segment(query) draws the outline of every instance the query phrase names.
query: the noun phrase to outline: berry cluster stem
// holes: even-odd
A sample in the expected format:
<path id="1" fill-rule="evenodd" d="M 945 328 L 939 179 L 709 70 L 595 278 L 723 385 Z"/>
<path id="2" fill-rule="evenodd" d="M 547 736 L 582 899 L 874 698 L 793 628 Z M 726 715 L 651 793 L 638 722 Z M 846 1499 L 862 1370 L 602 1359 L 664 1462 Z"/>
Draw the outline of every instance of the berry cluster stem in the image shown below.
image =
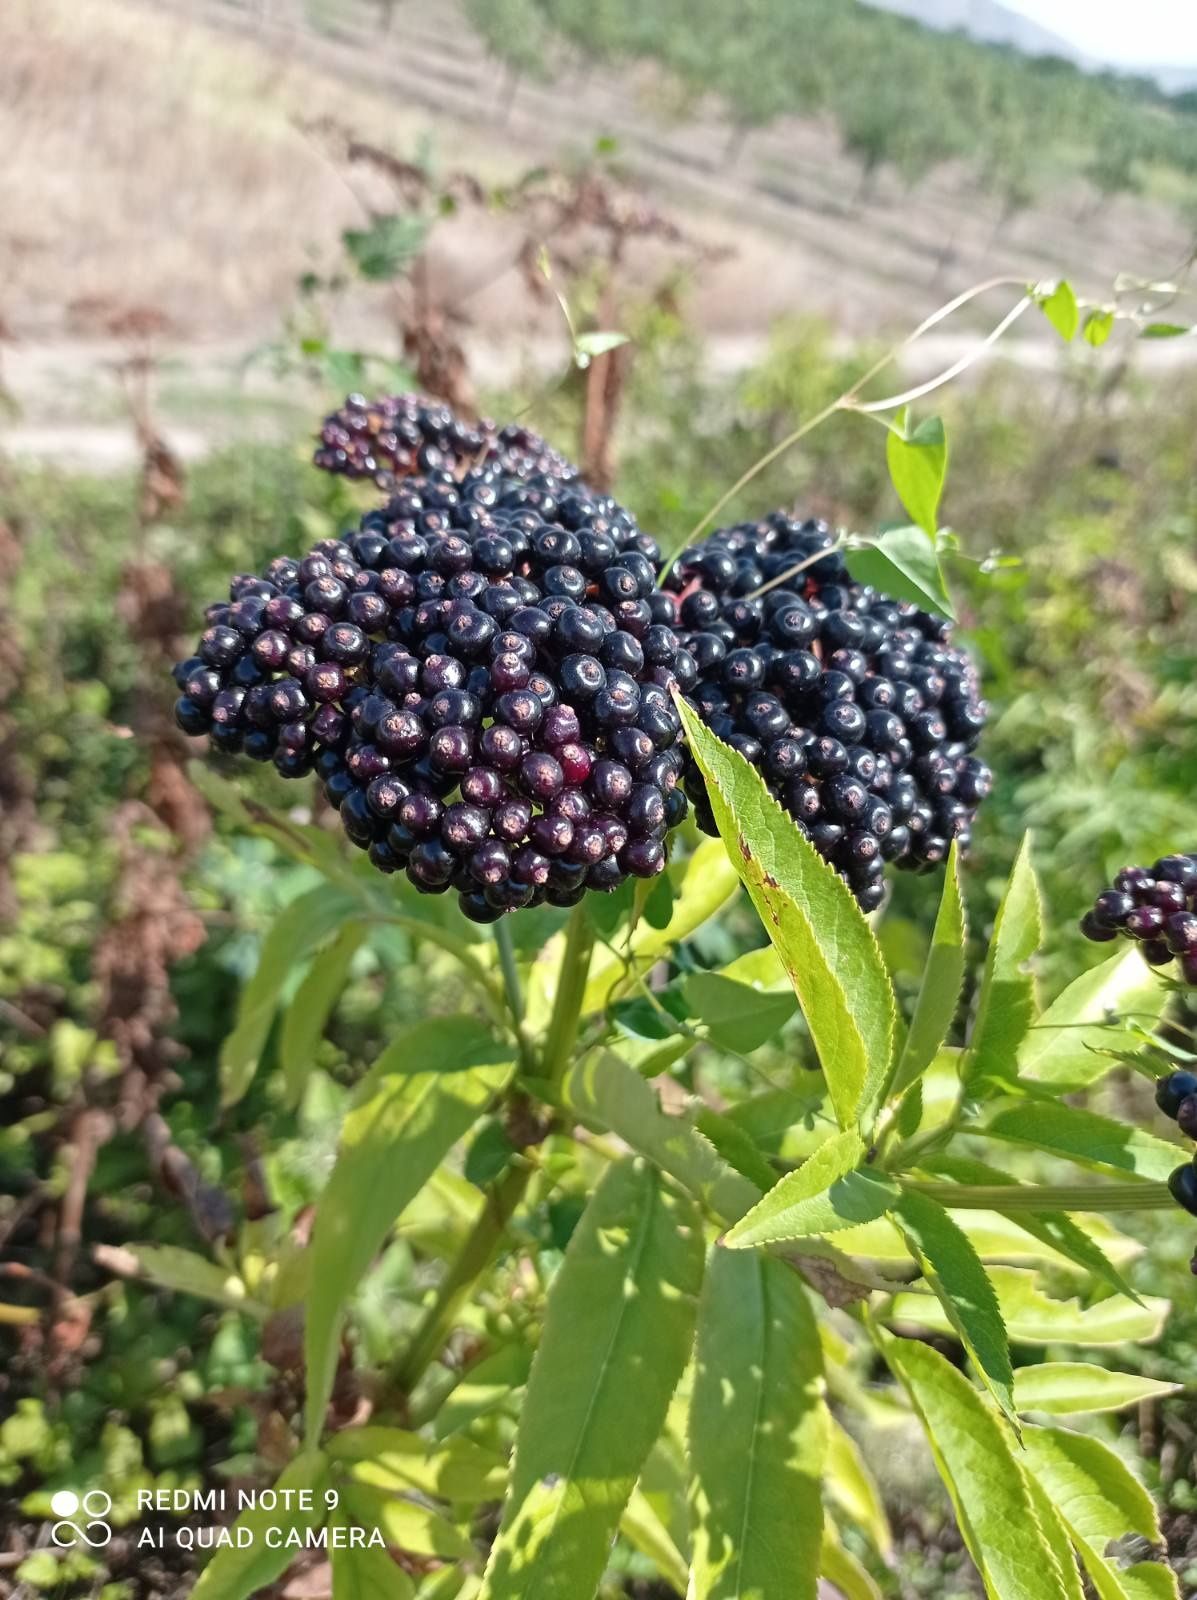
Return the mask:
<path id="1" fill-rule="evenodd" d="M 1118 1212 L 1172 1208 L 1176 1204 L 1166 1184 L 1153 1182 L 1129 1184 L 1101 1184 L 1070 1186 L 1014 1185 L 975 1186 L 928 1182 L 907 1182 L 902 1187 L 933 1199 L 948 1209 L 981 1209 L 1001 1211 L 1070 1212 Z"/>

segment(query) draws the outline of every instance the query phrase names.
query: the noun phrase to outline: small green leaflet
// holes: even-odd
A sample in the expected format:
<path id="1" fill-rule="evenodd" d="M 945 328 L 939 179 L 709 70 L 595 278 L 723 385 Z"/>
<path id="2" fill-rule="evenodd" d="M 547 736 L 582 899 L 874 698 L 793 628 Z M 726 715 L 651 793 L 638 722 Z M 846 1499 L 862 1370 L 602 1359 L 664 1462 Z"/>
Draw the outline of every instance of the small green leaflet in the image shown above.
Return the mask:
<path id="1" fill-rule="evenodd" d="M 1019 1412 L 1037 1412 L 1066 1415 L 1120 1410 L 1144 1400 L 1162 1397 L 1182 1389 L 1184 1384 L 1168 1383 L 1087 1363 L 1073 1362 L 1050 1362 L 1021 1368 L 1015 1373 L 1014 1386 L 1015 1403 Z"/>
<path id="2" fill-rule="evenodd" d="M 883 1600 L 882 1591 L 864 1566 L 844 1548 L 828 1527 L 824 1532 L 820 1558 L 820 1575 L 826 1578 L 843 1600 Z"/>
<path id="3" fill-rule="evenodd" d="M 943 891 L 918 998 L 907 1036 L 887 1094 L 896 1097 L 917 1080 L 934 1059 L 945 1040 L 958 1006 L 965 962 L 965 915 L 960 886 L 958 849 L 953 840 L 947 864 Z"/>
<path id="4" fill-rule="evenodd" d="M 860 583 L 872 585 L 897 598 L 910 601 L 921 608 L 954 619 L 955 613 L 945 582 L 935 541 L 919 526 L 904 526 L 885 530 L 866 542 L 845 550 L 844 558 L 853 578 Z"/>
<path id="5" fill-rule="evenodd" d="M 815 1600 L 824 1526 L 821 1485 L 827 1433 L 819 1333 L 802 1279 L 787 1265 L 764 1254 L 736 1254 L 716 1248 L 709 1261 L 700 1310 L 689 1430 L 693 1543 L 690 1600 Z"/>
<path id="6" fill-rule="evenodd" d="M 892 1535 L 880 1490 L 856 1442 L 836 1418 L 831 1416 L 825 1473 L 826 1489 L 831 1500 L 848 1519 L 866 1532 L 881 1555 L 888 1559 L 892 1546 Z"/>
<path id="7" fill-rule="evenodd" d="M 347 229 L 342 234 L 343 244 L 362 277 L 371 281 L 385 281 L 397 276 L 423 249 L 427 234 L 427 224 L 420 216 L 391 214 L 375 216 L 368 229 L 359 230 Z"/>
<path id="8" fill-rule="evenodd" d="M 454 1437 L 438 1444 L 406 1429 L 369 1424 L 340 1430 L 329 1439 L 325 1450 L 331 1460 L 345 1464 L 358 1481 L 398 1492 L 416 1492 L 446 1501 L 472 1503 L 495 1498 L 502 1490 L 505 1474 L 505 1458 L 464 1437 Z"/>
<path id="9" fill-rule="evenodd" d="M 326 1026 L 346 982 L 353 959 L 365 938 L 367 929 L 360 921 L 345 924 L 329 946 L 317 955 L 284 1013 L 279 1039 L 279 1056 L 290 1103 L 298 1103 Z"/>
<path id="10" fill-rule="evenodd" d="M 302 1531 L 323 1526 L 328 1513 L 322 1494 L 327 1483 L 327 1461 L 314 1450 L 296 1457 L 281 1474 L 274 1487 L 279 1493 L 279 1504 L 271 1509 L 262 1504 L 242 1512 L 233 1528 L 247 1531 L 248 1543 L 221 1546 L 201 1573 L 191 1593 L 192 1600 L 248 1600 L 273 1583 L 290 1566 L 298 1547 L 287 1545 L 279 1535 L 294 1530 Z M 304 1491 L 310 1492 L 312 1509 L 302 1510 L 299 1503 Z"/>
<path id="11" fill-rule="evenodd" d="M 797 1009 L 792 990 L 764 992 L 713 972 L 694 972 L 681 979 L 681 989 L 689 1008 L 689 1015 L 705 1023 L 711 1042 L 746 1055 L 774 1038 Z"/>
<path id="12" fill-rule="evenodd" d="M 1019 1470 L 1005 1426 L 963 1375 L 932 1348 L 915 1340 L 884 1339 L 885 1360 L 906 1389 L 925 1432 L 937 1468 L 953 1502 L 960 1530 L 994 1600 L 1061 1600 L 1060 1582 L 1053 1553 L 1038 1525 L 1030 1493 Z"/>
<path id="13" fill-rule="evenodd" d="M 1035 1273 L 1014 1267 L 990 1266 L 988 1271 L 1010 1339 L 1015 1343 L 1036 1344 L 1066 1343 L 1093 1347 L 1117 1344 L 1147 1342 L 1159 1336 L 1169 1308 L 1168 1301 L 1147 1297 L 1137 1303 L 1124 1296 L 1111 1295 L 1086 1308 L 1076 1299 L 1052 1299 L 1039 1287 Z M 895 1295 L 889 1314 L 890 1320 L 953 1333 L 952 1323 L 936 1300 L 927 1295 L 905 1292 Z"/>
<path id="14" fill-rule="evenodd" d="M 822 1066 L 837 1119 L 843 1127 L 872 1121 L 892 1056 L 896 1011 L 893 992 L 877 942 L 846 884 L 821 858 L 766 789 L 759 775 L 745 760 L 706 729 L 685 701 L 676 699 L 692 752 L 704 775 L 714 815 L 729 858 L 744 883 L 794 987 Z"/>
<path id="15" fill-rule="evenodd" d="M 240 994 L 236 1025 L 223 1044 L 220 1057 L 221 1105 L 226 1108 L 238 1102 L 248 1089 L 259 1064 L 284 989 L 297 964 L 304 960 L 360 908 L 360 901 L 349 892 L 325 882 L 289 903 L 280 913 L 264 938 L 255 972 Z"/>
<path id="16" fill-rule="evenodd" d="M 1024 1102 L 999 1112 L 985 1127 L 972 1130 L 985 1137 L 1030 1145 L 1084 1165 L 1130 1173 L 1148 1180 L 1163 1181 L 1191 1153 L 1144 1130 L 1065 1104 L 1036 1100 Z"/>
<path id="17" fill-rule="evenodd" d="M 462 1138 L 512 1072 L 513 1062 L 501 1059 L 505 1051 L 479 1023 L 467 1017 L 430 1019 L 406 1030 L 386 1050 L 360 1084 L 342 1131 L 336 1164 L 318 1204 L 312 1247 L 312 1288 L 307 1307 L 305 1342 L 307 1384 L 306 1429 L 310 1443 L 318 1441 L 336 1368 L 345 1303 L 402 1210 L 415 1197 L 456 1142 Z"/>
<path id="18" fill-rule="evenodd" d="M 1018 1075 L 1065 1089 L 1082 1088 L 1096 1081 L 1118 1065 L 1114 1053 L 1136 1050 L 1138 1041 L 1128 1026 L 1109 1022 L 1110 1016 L 1150 1029 L 1158 1022 L 1170 993 L 1158 972 L 1146 966 L 1138 950 L 1132 944 L 1075 979 L 1039 1017 L 1023 1040 L 1018 1053 Z"/>
<path id="19" fill-rule="evenodd" d="M 1015 1416 L 1013 1388 L 1014 1378 L 1006 1330 L 993 1286 L 971 1243 L 953 1219 L 938 1203 L 919 1193 L 904 1192 L 892 1213 L 924 1275 L 985 1382 L 1004 1412 L 1013 1420 Z"/>
<path id="20" fill-rule="evenodd" d="M 575 365 L 582 370 L 588 367 L 593 359 L 628 343 L 629 335 L 612 331 L 595 331 L 576 334 L 573 343 Z"/>
<path id="21" fill-rule="evenodd" d="M 1161 1532 L 1152 1499 L 1118 1455 L 1096 1438 L 1059 1428 L 1029 1427 L 1024 1434 L 1027 1467 L 1059 1513 L 1081 1555 L 1084 1566 L 1101 1600 L 1160 1600 L 1177 1595 L 1176 1580 L 1165 1565 L 1145 1562 L 1123 1569 L 1105 1554 L 1108 1544 L 1134 1534 L 1153 1545 L 1161 1542 Z"/>
<path id="22" fill-rule="evenodd" d="M 1115 324 L 1115 313 L 1110 310 L 1092 310 L 1087 314 L 1083 326 L 1083 337 L 1090 346 L 1098 348 L 1105 344 L 1109 338 Z"/>
<path id="23" fill-rule="evenodd" d="M 671 1115 L 662 1110 L 654 1087 L 611 1051 L 596 1051 L 583 1058 L 567 1075 L 561 1097 L 565 1106 L 582 1120 L 614 1133 L 668 1174 L 725 1220 L 735 1221 L 759 1199 L 759 1189 L 726 1163 L 688 1117 Z"/>
<path id="24" fill-rule="evenodd" d="M 946 477 L 948 458 L 947 436 L 942 419 L 937 416 L 926 418 L 911 431 L 908 410 L 904 408 L 896 414 L 887 436 L 887 462 L 891 479 L 903 506 L 914 523 L 926 532 L 933 544 L 938 530 L 938 509 Z"/>
<path id="25" fill-rule="evenodd" d="M 1030 856 L 1030 834 L 1024 836 L 999 908 L 987 956 L 970 1046 L 964 1067 L 965 1085 L 971 1089 L 987 1078 L 1009 1081 L 1016 1076 L 1016 1055 L 1035 1015 L 1035 985 L 1027 965 L 1042 941 L 1042 915 L 1039 891 Z"/>
<path id="26" fill-rule="evenodd" d="M 723 1245 L 735 1249 L 836 1231 L 874 1220 L 890 1210 L 900 1194 L 894 1180 L 859 1169 L 867 1151 L 863 1139 L 855 1130 L 846 1130 L 832 1137 L 795 1171 L 786 1175 L 724 1236 Z"/>
<path id="27" fill-rule="evenodd" d="M 257 1302 L 250 1296 L 242 1279 L 229 1269 L 181 1247 L 132 1244 L 121 1248 L 135 1259 L 137 1271 L 151 1282 L 174 1292 L 189 1294 L 261 1319 L 268 1315 L 268 1307 Z"/>
<path id="28" fill-rule="evenodd" d="M 411 1580 L 386 1550 L 373 1546 L 334 1545 L 330 1547 L 333 1600 L 412 1600 L 416 1592 Z M 338 1514 L 334 1524 L 349 1528 L 350 1520 Z"/>
<path id="29" fill-rule="evenodd" d="M 1080 315 L 1075 293 L 1068 280 L 1061 280 L 1050 293 L 1037 298 L 1037 302 L 1044 315 L 1066 343 L 1071 342 L 1075 337 L 1080 324 Z"/>
<path id="30" fill-rule="evenodd" d="M 1140 329 L 1140 337 L 1146 339 L 1167 339 L 1189 335 L 1194 331 L 1189 326 L 1165 322 L 1151 322 Z"/>
<path id="31" fill-rule="evenodd" d="M 669 1192 L 651 1167 L 641 1160 L 627 1160 L 608 1167 L 573 1236 L 550 1294 L 546 1319 L 521 1411 L 509 1495 L 487 1565 L 480 1600 L 590 1600 L 601 1579 L 618 1525 L 646 1457 L 660 1435 L 671 1397 L 689 1357 L 703 1269 L 702 1224 L 693 1204 Z"/>

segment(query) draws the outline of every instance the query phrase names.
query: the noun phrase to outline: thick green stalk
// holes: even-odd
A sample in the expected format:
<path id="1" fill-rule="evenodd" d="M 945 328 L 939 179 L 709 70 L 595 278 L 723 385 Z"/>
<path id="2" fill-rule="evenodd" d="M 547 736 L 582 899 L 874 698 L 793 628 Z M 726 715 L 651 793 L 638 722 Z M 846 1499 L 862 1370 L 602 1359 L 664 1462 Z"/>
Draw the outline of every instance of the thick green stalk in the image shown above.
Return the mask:
<path id="1" fill-rule="evenodd" d="M 551 1084 L 559 1081 L 568 1065 L 577 1038 L 594 941 L 593 929 L 583 902 L 574 908 L 567 926 L 566 941 L 554 1004 L 542 1057 L 542 1074 Z"/>
<path id="2" fill-rule="evenodd" d="M 983 1209 L 999 1211 L 1078 1212 L 1113 1212 L 1164 1209 L 1177 1205 L 1165 1183 L 1118 1184 L 1114 1183 L 1071 1186 L 1007 1185 L 977 1186 L 927 1182 L 903 1182 L 903 1188 L 924 1195 L 951 1209 Z"/>
<path id="3" fill-rule="evenodd" d="M 510 1168 L 486 1198 L 486 1202 L 459 1254 L 449 1267 L 394 1376 L 400 1388 L 410 1394 L 419 1379 L 440 1353 L 478 1279 L 490 1263 L 511 1218 L 524 1195 L 535 1169 L 531 1164 L 523 1163 Z"/>
<path id="4" fill-rule="evenodd" d="M 456 1259 L 450 1264 L 394 1375 L 399 1386 L 409 1394 L 444 1347 L 461 1310 L 494 1257 L 536 1169 L 530 1162 L 514 1164 L 491 1191 Z M 553 1083 L 559 1080 L 569 1062 L 576 1041 L 593 948 L 593 931 L 582 904 L 574 909 L 568 925 L 557 991 L 540 1060 L 539 1075 Z M 523 1039 L 521 1020 L 522 1003 L 508 934 L 508 957 L 504 957 L 504 940 L 498 939 L 506 992 L 518 1038 Z"/>

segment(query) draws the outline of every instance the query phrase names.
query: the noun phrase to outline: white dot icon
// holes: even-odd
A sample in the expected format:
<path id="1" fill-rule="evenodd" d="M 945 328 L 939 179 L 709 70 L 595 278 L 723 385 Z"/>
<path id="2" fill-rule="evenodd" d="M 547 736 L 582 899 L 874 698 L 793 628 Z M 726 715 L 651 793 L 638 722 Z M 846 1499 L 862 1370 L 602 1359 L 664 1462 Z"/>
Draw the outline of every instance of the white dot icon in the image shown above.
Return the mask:
<path id="1" fill-rule="evenodd" d="M 57 1516 L 64 1517 L 69 1517 L 78 1511 L 80 1503 L 78 1497 L 73 1491 L 63 1490 L 55 1493 L 52 1497 L 50 1503 L 52 1512 Z"/>

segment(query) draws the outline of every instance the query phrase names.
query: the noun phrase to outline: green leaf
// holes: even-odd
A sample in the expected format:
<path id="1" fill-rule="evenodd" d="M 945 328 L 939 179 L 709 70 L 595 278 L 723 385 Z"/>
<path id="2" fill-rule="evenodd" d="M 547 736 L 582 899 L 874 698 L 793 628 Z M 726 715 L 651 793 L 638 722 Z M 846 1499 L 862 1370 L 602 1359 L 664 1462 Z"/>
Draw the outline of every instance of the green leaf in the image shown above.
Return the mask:
<path id="1" fill-rule="evenodd" d="M 1193 330 L 1189 326 L 1165 322 L 1153 322 L 1142 327 L 1139 337 L 1147 339 L 1165 339 L 1189 335 Z"/>
<path id="2" fill-rule="evenodd" d="M 284 1013 L 279 1042 L 279 1055 L 290 1104 L 297 1104 L 308 1075 L 315 1061 L 317 1048 L 336 1003 L 345 985 L 353 958 L 366 936 L 366 927 L 358 922 L 348 922 L 330 945 L 316 957 Z"/>
<path id="3" fill-rule="evenodd" d="M 883 1600 L 882 1591 L 863 1565 L 847 1551 L 830 1530 L 825 1530 L 820 1554 L 820 1575 L 828 1580 L 843 1600 Z"/>
<path id="4" fill-rule="evenodd" d="M 355 1481 L 397 1491 L 414 1491 L 449 1502 L 474 1502 L 495 1498 L 501 1492 L 505 1477 L 505 1459 L 465 1437 L 456 1437 L 439 1444 L 409 1430 L 373 1424 L 340 1430 L 328 1441 L 326 1452 L 331 1461 L 347 1464 Z"/>
<path id="5" fill-rule="evenodd" d="M 1017 1052 L 1035 1016 L 1035 981 L 1026 968 L 1042 940 L 1042 913 L 1038 886 L 1031 862 L 1029 833 L 1020 847 L 996 919 L 986 961 L 970 1048 L 965 1064 L 966 1088 L 987 1077 L 1007 1081 L 1014 1078 Z"/>
<path id="6" fill-rule="evenodd" d="M 887 435 L 887 462 L 891 479 L 903 506 L 914 523 L 934 541 L 938 527 L 938 509 L 945 482 L 948 462 L 948 442 L 942 419 L 937 416 L 926 418 L 911 431 L 907 412 L 904 407 L 897 415 Z"/>
<path id="7" fill-rule="evenodd" d="M 562 1087 L 562 1102 L 581 1120 L 615 1134 L 673 1178 L 724 1220 L 735 1221 L 759 1199 L 759 1189 L 722 1160 L 708 1139 L 697 1131 L 689 1117 L 664 1113 L 652 1085 L 608 1050 L 590 1053 L 568 1072 Z"/>
<path id="8" fill-rule="evenodd" d="M 267 1308 L 254 1300 L 242 1279 L 233 1271 L 193 1252 L 178 1247 L 130 1244 L 121 1247 L 121 1254 L 132 1258 L 132 1262 L 119 1264 L 121 1271 L 133 1270 L 159 1286 L 171 1291 L 193 1295 L 208 1301 L 261 1318 L 268 1314 Z"/>
<path id="9" fill-rule="evenodd" d="M 1087 1363 L 1069 1362 L 1050 1362 L 1018 1369 L 1015 1375 L 1014 1392 L 1017 1410 L 1055 1414 L 1091 1413 L 1120 1410 L 1146 1399 L 1161 1397 L 1179 1390 L 1184 1385 L 1164 1382 Z"/>
<path id="10" fill-rule="evenodd" d="M 645 1494 L 638 1488 L 633 1490 L 620 1521 L 620 1532 L 637 1551 L 651 1561 L 663 1578 L 681 1595 L 685 1592 L 688 1580 L 688 1566 L 668 1529 Z"/>
<path id="11" fill-rule="evenodd" d="M 1148 1180 L 1164 1181 L 1189 1152 L 1140 1128 L 1063 1104 L 1035 1099 L 1014 1105 L 996 1114 L 984 1127 L 971 1130 L 984 1137 L 1028 1145 L 1086 1166 L 1131 1173 Z"/>
<path id="12" fill-rule="evenodd" d="M 710 1142 L 722 1159 L 745 1177 L 762 1193 L 767 1192 L 777 1180 L 778 1175 L 763 1152 L 751 1136 L 740 1124 L 700 1103 L 694 1111 L 695 1126 Z"/>
<path id="13" fill-rule="evenodd" d="M 371 1545 L 338 1547 L 335 1543 L 330 1546 L 330 1560 L 332 1579 L 332 1600 L 412 1600 L 416 1592 L 410 1578 L 385 1550 Z M 338 1516 L 339 1525 L 348 1528 L 349 1520 Z"/>
<path id="14" fill-rule="evenodd" d="M 711 1041 L 725 1048 L 745 1055 L 773 1040 L 796 1010 L 794 995 L 790 990 L 766 993 L 712 972 L 696 972 L 685 976 L 681 986 L 691 1014 L 706 1024 Z"/>
<path id="15" fill-rule="evenodd" d="M 1153 1028 L 1162 1014 L 1169 992 L 1158 973 L 1145 965 L 1137 949 L 1131 945 L 1074 980 L 1040 1016 L 1022 1042 L 1017 1058 L 1020 1076 L 1068 1089 L 1085 1088 L 1118 1065 L 1115 1054 L 1135 1051 L 1139 1041 L 1128 1026 L 1110 1025 L 1109 1017 L 1132 1020 L 1143 1028 Z"/>
<path id="16" fill-rule="evenodd" d="M 1030 1492 L 1017 1465 L 1006 1428 L 961 1373 L 933 1348 L 915 1341 L 886 1338 L 883 1347 L 887 1362 L 906 1389 L 925 1432 L 935 1464 L 953 1502 L 962 1535 L 993 1600 L 1061 1600 L 1060 1582 L 1053 1554 L 1037 1522 Z"/>
<path id="17" fill-rule="evenodd" d="M 1124 1570 L 1106 1556 L 1107 1546 L 1131 1533 L 1156 1545 L 1162 1536 L 1152 1499 L 1118 1455 L 1096 1438 L 1058 1428 L 1028 1427 L 1024 1435 L 1027 1468 L 1056 1509 L 1077 1547 L 1100 1600 L 1147 1600 L 1147 1596 L 1176 1596 L 1175 1580 L 1164 1566 L 1142 1563 Z"/>
<path id="18" fill-rule="evenodd" d="M 840 1423 L 832 1415 L 825 1468 L 826 1488 L 831 1499 L 845 1517 L 867 1534 L 880 1554 L 888 1558 L 892 1544 L 892 1535 L 880 1490 L 857 1444 Z"/>
<path id="19" fill-rule="evenodd" d="M 360 1085 L 343 1128 L 336 1164 L 319 1202 L 312 1245 L 312 1290 L 306 1314 L 307 1438 L 318 1440 L 335 1373 L 345 1302 L 398 1217 L 511 1074 L 512 1062 L 495 1062 L 498 1051 L 493 1037 L 471 1018 L 431 1018 L 404 1031 L 380 1057 Z"/>
<path id="20" fill-rule="evenodd" d="M 859 583 L 870 584 L 899 599 L 909 601 L 923 609 L 954 619 L 955 613 L 945 582 L 936 544 L 920 526 L 905 526 L 886 530 L 864 544 L 847 549 L 844 558 L 852 576 Z"/>
<path id="21" fill-rule="evenodd" d="M 1124 1296 L 1112 1295 L 1086 1308 L 1076 1299 L 1053 1299 L 1040 1290 L 1034 1273 L 1013 1267 L 991 1266 L 988 1271 L 1011 1342 L 1029 1344 L 1066 1343 L 1092 1347 L 1125 1343 L 1144 1343 L 1158 1337 L 1169 1309 L 1168 1301 L 1148 1297 L 1137 1303 Z M 889 1312 L 890 1321 L 912 1324 L 949 1333 L 954 1332 L 950 1319 L 936 1300 L 929 1295 L 904 1292 L 895 1296 Z"/>
<path id="22" fill-rule="evenodd" d="M 694 1384 L 689 1425 L 693 1551 L 689 1600 L 815 1600 L 823 1531 L 821 1483 L 827 1436 L 827 1417 L 822 1395 L 822 1353 L 815 1319 L 801 1278 L 785 1264 L 764 1254 L 737 1254 L 716 1248 L 709 1261 L 699 1317 Z"/>
<path id="23" fill-rule="evenodd" d="M 582 369 L 588 366 L 591 360 L 623 345 L 629 343 L 629 335 L 612 331 L 594 331 L 577 334 L 573 342 L 575 364 Z"/>
<path id="24" fill-rule="evenodd" d="M 845 883 L 802 836 L 745 759 L 710 733 L 683 699 L 676 700 L 691 749 L 707 783 L 712 809 L 729 858 L 745 885 L 793 985 L 820 1059 L 838 1122 L 844 1127 L 871 1121 L 891 1061 L 896 1013 L 893 993 L 876 939 Z"/>
<path id="25" fill-rule="evenodd" d="M 835 1231 L 873 1220 L 891 1210 L 900 1193 L 896 1184 L 882 1174 L 858 1170 L 867 1152 L 864 1140 L 853 1130 L 846 1130 L 830 1138 L 797 1170 L 784 1176 L 724 1237 L 722 1245 L 734 1249 Z"/>
<path id="26" fill-rule="evenodd" d="M 944 1042 L 957 1010 L 964 973 L 966 928 L 964 907 L 960 887 L 958 850 L 954 840 L 948 858 L 942 895 L 916 1006 L 888 1094 L 893 1097 L 901 1094 L 920 1077 L 935 1058 Z"/>
<path id="27" fill-rule="evenodd" d="M 545 1324 L 521 1411 L 510 1490 L 483 1580 L 482 1600 L 588 1600 L 600 1582 L 616 1530 L 645 1459 L 662 1431 L 669 1402 L 689 1355 L 703 1268 L 702 1222 L 691 1203 L 669 1192 L 649 1164 L 631 1159 L 608 1167 L 573 1236 L 549 1297 Z"/>
<path id="28" fill-rule="evenodd" d="M 1083 326 L 1083 337 L 1090 346 L 1098 348 L 1106 343 L 1115 325 L 1115 312 L 1106 310 L 1092 310 L 1086 316 Z"/>
<path id="29" fill-rule="evenodd" d="M 419 216 L 392 215 L 377 216 L 368 228 L 360 230 L 347 229 L 342 232 L 342 242 L 362 277 L 370 281 L 386 281 L 398 275 L 423 249 L 427 235 L 427 223 Z"/>
<path id="30" fill-rule="evenodd" d="M 1061 280 L 1050 294 L 1038 300 L 1040 308 L 1051 324 L 1065 342 L 1070 342 L 1075 338 L 1080 322 L 1080 315 L 1075 293 L 1068 280 Z"/>
<path id="31" fill-rule="evenodd" d="M 1018 1465 L 1031 1497 L 1039 1527 L 1052 1554 L 1055 1568 L 1061 1583 L 1061 1600 L 1086 1600 L 1076 1556 L 1066 1527 L 1049 1497 L 1035 1478 L 1028 1472 L 1021 1458 Z"/>
<path id="32" fill-rule="evenodd" d="M 388 1545 L 420 1557 L 438 1557 L 453 1561 L 472 1560 L 477 1552 L 465 1533 L 446 1517 L 428 1506 L 365 1483 L 349 1481 L 340 1486 L 341 1504 L 357 1523 L 365 1528 L 378 1528 Z"/>
<path id="33" fill-rule="evenodd" d="M 940 1204 L 919 1193 L 904 1192 L 892 1213 L 925 1277 L 984 1381 L 1005 1413 L 1014 1420 L 1013 1373 L 1006 1330 L 993 1286 L 969 1239 Z"/>
<path id="34" fill-rule="evenodd" d="M 235 1530 L 245 1530 L 245 1545 L 222 1545 L 201 1573 L 191 1592 L 192 1600 L 246 1600 L 272 1584 L 288 1568 L 300 1547 L 286 1545 L 284 1535 L 292 1529 L 301 1531 L 322 1527 L 329 1513 L 322 1497 L 327 1481 L 327 1463 L 317 1451 L 297 1456 L 278 1478 L 279 1503 L 271 1508 L 261 1505 L 244 1511 L 233 1524 Z M 298 1504 L 305 1490 L 311 1497 L 311 1509 L 305 1510 Z"/>
<path id="35" fill-rule="evenodd" d="M 255 972 L 241 993 L 235 1027 L 225 1040 L 220 1056 L 221 1106 L 226 1108 L 238 1102 L 247 1090 L 258 1067 L 285 986 L 295 966 L 309 955 L 360 908 L 360 902 L 343 889 L 324 883 L 287 904 L 264 938 Z"/>

